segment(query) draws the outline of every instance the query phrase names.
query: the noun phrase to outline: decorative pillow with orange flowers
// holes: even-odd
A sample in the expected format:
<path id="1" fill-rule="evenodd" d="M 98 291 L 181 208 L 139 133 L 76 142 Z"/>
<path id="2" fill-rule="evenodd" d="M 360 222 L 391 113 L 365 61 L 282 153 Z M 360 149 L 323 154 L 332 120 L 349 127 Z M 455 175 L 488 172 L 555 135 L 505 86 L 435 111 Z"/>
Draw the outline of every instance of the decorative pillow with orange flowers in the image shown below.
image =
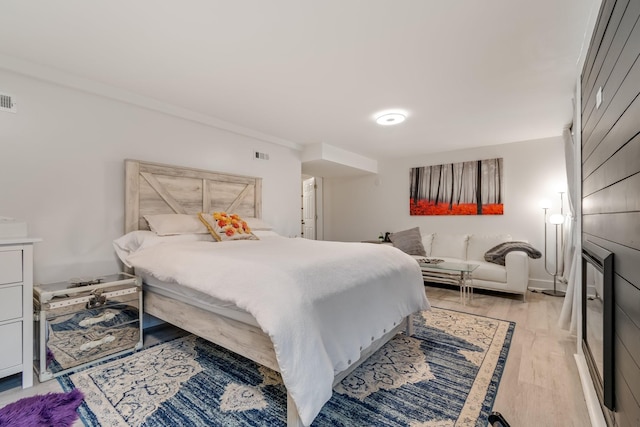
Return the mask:
<path id="1" fill-rule="evenodd" d="M 225 212 L 213 212 L 213 214 L 199 213 L 198 216 L 205 225 L 213 237 L 218 241 L 245 240 L 260 240 L 252 232 L 246 221 L 236 214 L 229 214 Z"/>

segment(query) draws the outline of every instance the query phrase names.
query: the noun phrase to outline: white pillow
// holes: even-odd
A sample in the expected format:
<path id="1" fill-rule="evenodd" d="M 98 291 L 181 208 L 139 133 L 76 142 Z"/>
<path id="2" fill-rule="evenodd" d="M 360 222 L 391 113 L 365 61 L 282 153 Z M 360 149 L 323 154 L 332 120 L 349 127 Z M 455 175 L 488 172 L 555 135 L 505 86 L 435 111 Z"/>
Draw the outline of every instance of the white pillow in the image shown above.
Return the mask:
<path id="1" fill-rule="evenodd" d="M 209 232 L 203 223 L 199 219 L 197 215 L 175 214 L 159 214 L 155 215 L 143 215 L 149 225 L 150 229 L 159 236 L 163 236 L 185 234 L 205 234 Z"/>
<path id="2" fill-rule="evenodd" d="M 243 217 L 243 218 L 247 223 L 252 231 L 260 230 L 264 230 L 268 231 L 273 229 L 273 226 L 265 222 L 261 219 L 253 217 Z"/>
<path id="3" fill-rule="evenodd" d="M 260 238 L 261 239 L 265 237 L 283 237 L 276 232 L 271 230 L 263 230 L 259 229 L 257 230 L 253 230 L 253 234 Z"/>
<path id="4" fill-rule="evenodd" d="M 132 267 L 127 261 L 128 256 L 140 250 L 159 244 L 177 242 L 200 241 L 205 241 L 216 242 L 210 234 L 184 234 L 168 236 L 159 236 L 154 232 L 146 230 L 137 230 L 126 234 L 113 241 L 113 245 L 117 255 L 124 264 L 128 267 Z"/>
<path id="5" fill-rule="evenodd" d="M 467 260 L 485 261 L 484 254 L 490 249 L 498 245 L 498 244 L 512 240 L 511 236 L 507 234 L 501 235 L 469 235 L 469 237 L 467 252 Z"/>
<path id="6" fill-rule="evenodd" d="M 431 252 L 431 257 L 436 257 L 455 258 L 461 260 L 466 260 L 466 254 L 468 234 L 442 234 L 434 233 Z"/>
<path id="7" fill-rule="evenodd" d="M 433 239 L 434 234 L 433 236 L 432 232 L 427 234 L 421 234 L 422 242 L 427 257 L 431 257 L 431 251 Z"/>

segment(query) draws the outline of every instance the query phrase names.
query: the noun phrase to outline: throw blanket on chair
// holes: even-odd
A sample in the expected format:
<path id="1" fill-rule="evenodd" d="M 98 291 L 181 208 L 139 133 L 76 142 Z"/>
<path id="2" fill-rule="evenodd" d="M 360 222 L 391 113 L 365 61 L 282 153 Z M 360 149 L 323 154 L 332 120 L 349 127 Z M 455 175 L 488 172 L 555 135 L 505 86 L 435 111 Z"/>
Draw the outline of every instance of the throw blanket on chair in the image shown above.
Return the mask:
<path id="1" fill-rule="evenodd" d="M 505 259 L 507 254 L 512 251 L 523 251 L 530 257 L 536 259 L 542 257 L 542 253 L 526 242 L 518 241 L 507 241 L 509 242 L 504 242 L 490 249 L 484 254 L 485 261 L 505 266 Z"/>

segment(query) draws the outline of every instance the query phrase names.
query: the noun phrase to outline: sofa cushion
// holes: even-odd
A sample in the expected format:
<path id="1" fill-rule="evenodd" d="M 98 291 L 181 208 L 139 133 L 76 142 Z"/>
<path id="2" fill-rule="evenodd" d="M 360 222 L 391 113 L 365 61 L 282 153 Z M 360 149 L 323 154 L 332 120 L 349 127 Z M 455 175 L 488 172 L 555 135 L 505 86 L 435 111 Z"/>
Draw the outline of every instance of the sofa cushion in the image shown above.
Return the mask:
<path id="1" fill-rule="evenodd" d="M 502 283 L 506 283 L 507 277 L 506 268 L 502 266 L 485 262 L 472 262 L 480 266 L 472 272 L 472 280 L 482 280 Z"/>
<path id="2" fill-rule="evenodd" d="M 479 235 L 474 234 L 469 236 L 466 260 L 485 261 L 484 254 L 490 249 L 503 242 L 511 241 L 512 237 L 509 234 Z"/>
<path id="3" fill-rule="evenodd" d="M 427 256 L 422 242 L 422 236 L 421 238 L 419 227 L 414 228 L 390 234 L 389 238 L 395 247 L 410 255 L 414 255 Z"/>
<path id="4" fill-rule="evenodd" d="M 446 257 L 451 258 L 455 258 L 459 260 L 466 260 L 467 243 L 468 235 L 464 234 L 442 234 L 434 233 L 430 256 L 438 258 Z"/>
<path id="5" fill-rule="evenodd" d="M 426 233 L 421 235 L 422 239 L 422 243 L 426 253 L 426 255 L 428 258 L 431 254 L 431 250 L 433 238 L 433 234 L 431 233 Z"/>

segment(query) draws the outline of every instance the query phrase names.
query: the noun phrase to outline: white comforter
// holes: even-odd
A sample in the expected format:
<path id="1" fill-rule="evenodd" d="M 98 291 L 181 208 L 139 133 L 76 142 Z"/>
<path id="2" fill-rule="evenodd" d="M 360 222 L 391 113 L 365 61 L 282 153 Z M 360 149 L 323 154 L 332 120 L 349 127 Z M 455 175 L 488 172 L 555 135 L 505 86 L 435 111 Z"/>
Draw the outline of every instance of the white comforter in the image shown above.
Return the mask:
<path id="1" fill-rule="evenodd" d="M 332 395 L 332 383 L 335 375 L 360 358 L 360 349 L 365 348 L 409 314 L 430 308 L 425 295 L 420 268 L 413 258 L 394 248 L 384 245 L 316 241 L 278 237 L 268 237 L 255 241 L 166 243 L 143 249 L 128 256 L 127 263 L 151 273 L 160 280 L 175 282 L 233 303 L 253 315 L 262 329 L 272 339 L 284 383 L 296 405 L 303 424 L 309 425 Z"/>

